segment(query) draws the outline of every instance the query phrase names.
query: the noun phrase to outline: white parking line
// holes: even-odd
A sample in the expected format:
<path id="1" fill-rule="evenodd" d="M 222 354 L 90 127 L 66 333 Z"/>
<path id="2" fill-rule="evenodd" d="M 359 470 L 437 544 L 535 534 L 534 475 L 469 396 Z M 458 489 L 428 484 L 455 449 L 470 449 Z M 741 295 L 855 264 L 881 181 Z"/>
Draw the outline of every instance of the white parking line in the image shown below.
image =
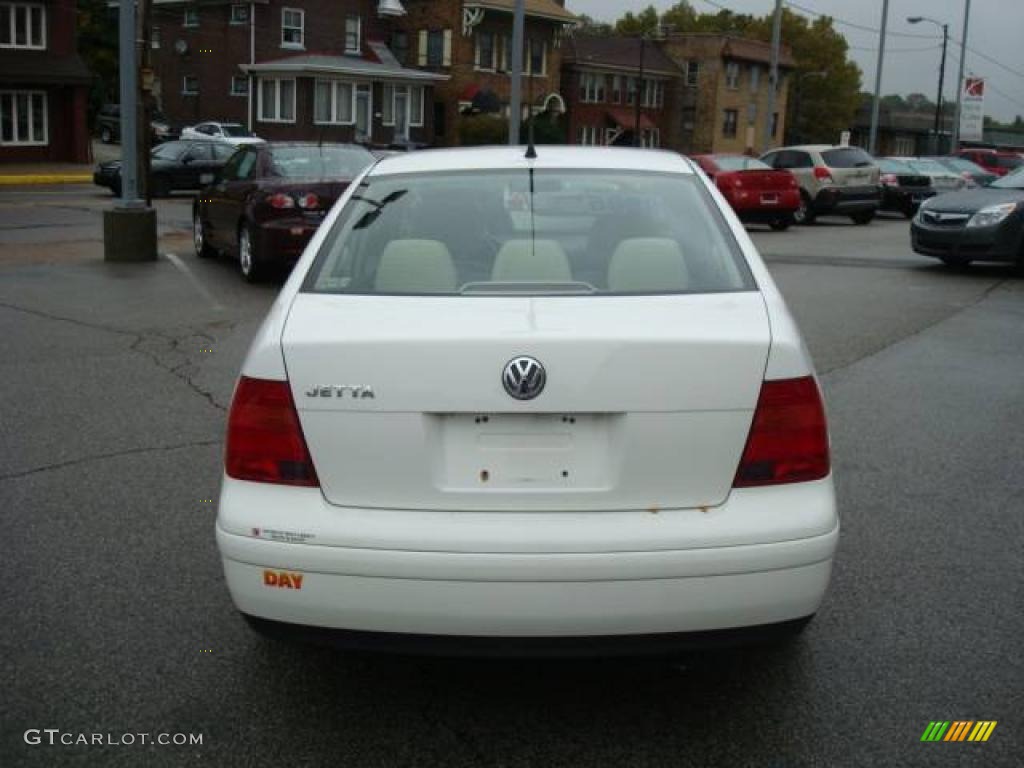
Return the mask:
<path id="1" fill-rule="evenodd" d="M 170 253 L 166 253 L 166 258 L 177 268 L 182 272 L 189 281 L 210 305 L 215 311 L 222 311 L 225 309 L 206 288 L 189 268 L 176 254 Z"/>

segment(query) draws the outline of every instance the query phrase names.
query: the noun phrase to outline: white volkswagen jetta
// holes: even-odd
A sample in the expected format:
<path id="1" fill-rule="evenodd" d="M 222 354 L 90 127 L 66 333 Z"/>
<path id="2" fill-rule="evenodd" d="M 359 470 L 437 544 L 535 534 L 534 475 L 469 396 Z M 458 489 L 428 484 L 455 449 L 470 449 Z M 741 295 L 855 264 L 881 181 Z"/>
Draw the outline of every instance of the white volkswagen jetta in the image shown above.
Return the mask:
<path id="1" fill-rule="evenodd" d="M 716 189 L 689 161 L 668 151 L 542 147 L 530 158 L 519 147 L 428 151 L 385 158 L 352 183 L 312 240 L 251 345 L 231 406 L 216 535 L 230 592 L 239 610 L 261 631 L 309 634 L 380 648 L 562 650 L 666 649 L 757 634 L 792 634 L 816 612 L 827 588 L 838 531 L 824 411 L 812 365 L 793 320 L 746 232 Z"/>

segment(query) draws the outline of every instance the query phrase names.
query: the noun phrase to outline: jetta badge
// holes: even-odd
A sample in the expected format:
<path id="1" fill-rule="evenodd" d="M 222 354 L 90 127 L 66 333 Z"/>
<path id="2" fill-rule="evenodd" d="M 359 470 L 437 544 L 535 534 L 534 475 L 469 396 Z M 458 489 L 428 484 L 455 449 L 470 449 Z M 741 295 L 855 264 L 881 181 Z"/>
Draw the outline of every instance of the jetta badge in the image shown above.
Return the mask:
<path id="1" fill-rule="evenodd" d="M 313 385 L 310 389 L 305 392 L 306 396 L 312 398 L 328 398 L 332 397 L 358 399 L 375 398 L 375 394 L 373 388 L 368 385 Z"/>
<path id="2" fill-rule="evenodd" d="M 519 400 L 528 400 L 537 397 L 544 388 L 546 381 L 546 371 L 539 361 L 531 357 L 525 356 L 519 356 L 509 361 L 504 368 L 502 380 L 505 391 L 512 397 Z"/>

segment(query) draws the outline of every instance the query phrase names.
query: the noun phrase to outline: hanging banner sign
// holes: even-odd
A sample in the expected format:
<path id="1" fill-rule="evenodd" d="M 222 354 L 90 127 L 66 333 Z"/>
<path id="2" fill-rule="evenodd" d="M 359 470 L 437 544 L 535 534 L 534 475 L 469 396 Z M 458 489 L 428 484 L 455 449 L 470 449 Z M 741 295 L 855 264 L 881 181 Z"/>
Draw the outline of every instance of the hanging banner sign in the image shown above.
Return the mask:
<path id="1" fill-rule="evenodd" d="M 983 106 L 984 90 L 984 79 L 968 77 L 964 80 L 961 96 L 961 106 L 959 132 L 960 139 L 966 141 L 979 141 L 983 140 L 984 114 Z"/>

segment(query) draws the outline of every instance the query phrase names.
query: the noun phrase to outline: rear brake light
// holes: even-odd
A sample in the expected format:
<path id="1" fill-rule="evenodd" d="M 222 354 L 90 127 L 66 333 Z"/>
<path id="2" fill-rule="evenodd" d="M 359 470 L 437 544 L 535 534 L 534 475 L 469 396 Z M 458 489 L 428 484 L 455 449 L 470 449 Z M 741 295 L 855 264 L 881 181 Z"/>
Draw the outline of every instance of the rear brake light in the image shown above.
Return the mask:
<path id="1" fill-rule="evenodd" d="M 276 193 L 267 197 L 267 203 L 272 207 L 278 209 L 286 209 L 295 207 L 295 201 L 291 196 L 283 193 Z"/>
<path id="2" fill-rule="evenodd" d="M 828 169 L 824 167 L 817 166 L 812 170 L 816 179 L 829 183 L 833 183 L 833 179 Z"/>
<path id="3" fill-rule="evenodd" d="M 234 395 L 228 419 L 225 464 L 226 474 L 235 479 L 288 485 L 317 487 L 319 482 L 301 428 L 288 382 L 241 377 Z"/>
<path id="4" fill-rule="evenodd" d="M 298 206 L 303 209 L 314 209 L 318 207 L 320 202 L 318 196 L 312 192 L 298 196 L 296 199 Z"/>
<path id="5" fill-rule="evenodd" d="M 898 177 L 894 174 L 889 173 L 881 174 L 880 179 L 881 184 L 888 186 L 898 186 Z"/>
<path id="6" fill-rule="evenodd" d="M 801 482 L 820 479 L 828 475 L 830 468 L 828 437 L 823 404 L 815 378 L 809 377 L 763 382 L 744 452 L 732 486 L 738 488 Z"/>

